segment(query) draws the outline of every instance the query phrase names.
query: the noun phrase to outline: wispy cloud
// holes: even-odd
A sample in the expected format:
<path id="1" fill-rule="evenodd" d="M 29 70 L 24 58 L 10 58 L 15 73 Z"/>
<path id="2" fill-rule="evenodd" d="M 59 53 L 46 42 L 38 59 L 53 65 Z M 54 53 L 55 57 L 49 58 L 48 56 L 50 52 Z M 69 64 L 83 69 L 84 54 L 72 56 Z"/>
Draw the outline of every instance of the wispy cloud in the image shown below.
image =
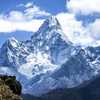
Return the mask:
<path id="1" fill-rule="evenodd" d="M 26 16 L 29 16 L 30 18 L 35 17 L 33 18 L 44 16 L 48 16 L 52 15 L 44 10 L 41 10 L 40 7 L 34 5 L 33 7 L 28 8 L 24 11 Z"/>
<path id="2" fill-rule="evenodd" d="M 28 8 L 33 6 L 33 2 L 29 2 L 24 5 L 27 9 Z"/>
<path id="3" fill-rule="evenodd" d="M 28 8 L 33 6 L 33 2 L 29 2 L 25 4 L 23 3 L 19 4 L 19 5 L 16 6 L 18 7 L 23 7 Z"/>
<path id="4" fill-rule="evenodd" d="M 26 13 L 24 14 L 30 18 L 35 18 L 43 16 L 48 16 L 52 15 L 48 12 L 47 12 L 38 6 L 34 5 L 34 3 L 33 2 L 29 2 L 25 4 L 19 4 L 18 8 L 19 7 L 24 7 L 24 11 L 22 12 Z"/>

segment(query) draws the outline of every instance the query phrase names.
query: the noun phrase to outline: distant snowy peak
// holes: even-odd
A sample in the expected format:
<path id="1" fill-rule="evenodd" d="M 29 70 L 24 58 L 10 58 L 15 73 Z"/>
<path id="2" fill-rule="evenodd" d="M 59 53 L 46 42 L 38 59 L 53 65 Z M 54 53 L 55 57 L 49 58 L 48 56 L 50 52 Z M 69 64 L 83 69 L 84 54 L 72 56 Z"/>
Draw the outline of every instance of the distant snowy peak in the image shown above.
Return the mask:
<path id="1" fill-rule="evenodd" d="M 10 38 L 5 42 L 3 46 L 7 46 L 15 48 L 19 46 L 19 42 L 17 41 L 18 40 L 13 37 Z"/>
<path id="2" fill-rule="evenodd" d="M 57 29 L 55 30 L 60 29 L 61 29 L 61 26 L 58 20 L 55 16 L 52 16 L 50 17 L 46 20 L 44 22 L 40 28 L 39 31 L 42 31 L 44 29 L 49 29 L 47 28 L 53 29 Z"/>
<path id="3" fill-rule="evenodd" d="M 0 59 L 2 59 L 2 61 L 3 65 L 10 66 L 15 66 L 13 67 L 18 66 L 24 62 L 25 62 L 24 58 L 29 54 L 28 49 L 24 44 L 24 43 L 18 41 L 13 37 L 9 38 L 2 46 L 0 52 Z"/>

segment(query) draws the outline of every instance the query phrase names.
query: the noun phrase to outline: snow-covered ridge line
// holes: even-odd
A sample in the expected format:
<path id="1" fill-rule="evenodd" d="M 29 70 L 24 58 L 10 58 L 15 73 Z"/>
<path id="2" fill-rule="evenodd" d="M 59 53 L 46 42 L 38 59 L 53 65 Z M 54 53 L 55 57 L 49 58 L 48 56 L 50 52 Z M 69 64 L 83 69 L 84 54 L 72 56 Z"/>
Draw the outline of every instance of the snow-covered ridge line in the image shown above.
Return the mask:
<path id="1" fill-rule="evenodd" d="M 39 29 L 38 31 L 31 36 L 30 40 L 22 41 L 22 42 L 15 39 L 16 38 L 11 38 L 6 41 L 3 45 L 0 50 L 0 66 L 4 66 L 0 68 L 0 73 L 8 73 L 6 74 L 16 75 L 18 80 L 20 80 L 23 86 L 23 92 L 32 94 L 37 95 L 48 92 L 49 91 L 56 88 L 62 88 L 69 87 L 67 88 L 75 87 L 79 85 L 86 80 L 90 80 L 93 76 L 98 75 L 100 70 L 99 65 L 100 67 L 100 47 L 86 47 L 84 48 L 80 46 L 75 46 L 69 41 L 67 37 L 64 36 L 61 26 L 57 18 L 52 16 L 47 19 Z"/>

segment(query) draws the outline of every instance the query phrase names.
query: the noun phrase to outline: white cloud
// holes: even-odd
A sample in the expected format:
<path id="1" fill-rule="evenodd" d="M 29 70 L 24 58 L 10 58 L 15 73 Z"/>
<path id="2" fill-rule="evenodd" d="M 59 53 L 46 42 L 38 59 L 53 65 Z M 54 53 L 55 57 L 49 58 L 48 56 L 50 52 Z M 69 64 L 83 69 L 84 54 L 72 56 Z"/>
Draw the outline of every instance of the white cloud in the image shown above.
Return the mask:
<path id="1" fill-rule="evenodd" d="M 81 39 L 85 37 L 82 36 L 82 34 L 85 34 L 85 31 L 83 25 L 82 27 L 82 22 L 81 21 L 77 21 L 75 18 L 75 15 L 73 14 L 65 13 L 61 13 L 57 15 L 57 17 L 59 21 L 61 24 L 63 30 L 66 36 L 68 36 L 69 40 L 75 43 L 79 43 L 78 42 L 80 43 L 82 41 L 79 41 L 80 37 Z M 80 35 L 81 34 L 81 37 Z"/>
<path id="2" fill-rule="evenodd" d="M 33 2 L 29 2 L 25 4 L 22 3 L 16 6 L 19 7 L 23 7 L 28 8 L 33 6 Z"/>
<path id="3" fill-rule="evenodd" d="M 100 19 L 95 20 L 94 22 L 87 25 L 86 27 L 82 25 L 82 21 L 81 20 L 79 21 L 75 18 L 76 14 L 81 14 L 86 15 L 94 13 L 100 13 L 100 1 L 98 0 L 69 0 L 71 1 L 67 1 L 67 6 L 70 12 L 69 14 L 69 12 L 63 13 L 59 13 L 57 16 L 57 17 L 59 20 L 62 26 L 62 28 L 65 34 L 69 39 L 71 41 L 75 44 L 79 44 L 78 45 L 80 44 L 86 46 L 91 45 L 94 46 L 92 45 L 96 46 L 94 45 L 100 45 L 100 27 L 99 29 L 100 23 Z"/>
<path id="4" fill-rule="evenodd" d="M 25 4 L 25 7 L 28 8 L 33 6 L 33 3 L 31 2 L 27 2 L 29 3 Z"/>
<path id="5" fill-rule="evenodd" d="M 9 23 L 9 21 L 1 19 L 0 20 L 0 32 L 12 32 L 10 31 L 15 30 L 11 23 Z"/>
<path id="6" fill-rule="evenodd" d="M 67 2 L 67 6 L 69 10 L 75 13 L 77 13 L 85 15 L 95 13 L 100 13 L 100 0 L 71 0 Z"/>
<path id="7" fill-rule="evenodd" d="M 24 9 L 26 10 L 22 11 L 24 12 L 15 10 L 10 11 L 8 15 L 6 16 L 7 15 L 2 15 L 8 18 L 10 20 L 22 21 L 25 20 L 33 20 L 31 19 L 41 17 L 46 16 L 44 17 L 52 15 L 44 10 L 41 10 L 39 7 L 34 5 L 34 6 L 27 8 Z"/>
<path id="8" fill-rule="evenodd" d="M 74 14 L 68 13 L 59 13 L 57 16 L 57 17 L 60 22 L 65 35 L 67 36 L 69 40 L 73 42 L 74 44 L 78 45 L 80 44 L 85 46 L 92 45 L 96 45 L 98 42 L 100 46 L 100 40 L 97 40 L 97 37 L 100 37 L 100 30 L 99 25 L 100 27 L 100 22 L 98 20 L 95 22 L 91 24 L 86 27 L 83 26 L 81 21 L 77 21 Z"/>
<path id="9" fill-rule="evenodd" d="M 9 32 L 13 32 L 18 30 L 21 31 L 28 31 L 33 32 L 37 31 L 40 26 L 43 22 L 43 20 L 41 19 L 36 19 L 36 17 L 47 16 L 51 15 L 49 13 L 45 11 L 40 9 L 39 7 L 34 5 L 34 7 L 31 3 L 27 3 L 27 4 L 23 6 L 27 6 L 24 11 L 25 12 L 14 10 L 10 11 L 8 14 L 4 15 L 1 14 L 0 17 L 0 32 L 6 33 Z M 22 5 L 23 4 L 19 5 L 22 6 Z"/>
<path id="10" fill-rule="evenodd" d="M 100 40 L 100 19 L 96 19 L 95 22 L 94 22 L 90 24 L 89 23 L 88 29 L 90 32 L 90 34 L 94 39 L 99 40 Z"/>
<path id="11" fill-rule="evenodd" d="M 43 16 L 48 16 L 52 15 L 48 12 L 47 12 L 39 7 L 40 6 L 34 5 L 34 3 L 33 2 L 29 2 L 25 4 L 19 4 L 18 8 L 19 7 L 24 7 L 24 11 L 25 15 L 29 17 L 30 18 L 34 18 L 35 16 L 35 18 Z"/>
<path id="12" fill-rule="evenodd" d="M 13 16 L 9 15 L 11 16 L 7 17 L 3 15 L 1 16 L 0 17 L 0 32 L 6 33 L 10 32 L 19 31 L 17 30 L 22 31 L 28 31 L 33 32 L 37 31 L 40 26 L 43 22 L 43 20 L 31 19 L 30 21 L 26 21 L 28 20 L 23 18 L 24 15 L 23 15 L 19 17 L 19 15 L 17 18 L 17 15 Z"/>
<path id="13" fill-rule="evenodd" d="M 67 36 L 69 35 L 73 35 L 73 33 L 79 33 L 83 31 L 82 27 L 83 29 L 81 21 L 77 21 L 75 18 L 74 14 L 64 13 L 59 13 L 57 16 L 58 19 L 61 24 L 62 28 L 65 34 L 66 32 Z"/>
<path id="14" fill-rule="evenodd" d="M 33 19 L 33 20 L 26 22 L 28 21 L 20 22 L 14 22 L 13 25 L 14 25 L 16 30 L 14 31 L 18 30 L 32 32 L 36 32 L 43 22 L 43 20 L 39 20 Z"/>
<path id="15" fill-rule="evenodd" d="M 27 16 L 23 15 L 25 14 L 19 11 L 11 11 L 7 17 L 9 20 L 14 21 L 14 20 L 17 21 L 21 21 L 25 20 Z"/>

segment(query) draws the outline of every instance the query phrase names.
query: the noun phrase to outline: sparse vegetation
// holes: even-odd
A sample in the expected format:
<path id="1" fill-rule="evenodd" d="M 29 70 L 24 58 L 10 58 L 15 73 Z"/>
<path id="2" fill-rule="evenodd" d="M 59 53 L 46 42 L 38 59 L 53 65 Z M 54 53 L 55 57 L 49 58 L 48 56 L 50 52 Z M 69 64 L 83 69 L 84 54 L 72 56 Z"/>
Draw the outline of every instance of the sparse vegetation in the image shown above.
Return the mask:
<path id="1" fill-rule="evenodd" d="M 17 79 L 16 78 L 12 76 L 0 76 L 0 100 L 22 100 L 22 99 L 20 95 L 21 95 L 21 86 L 19 82 L 15 80 Z"/>

